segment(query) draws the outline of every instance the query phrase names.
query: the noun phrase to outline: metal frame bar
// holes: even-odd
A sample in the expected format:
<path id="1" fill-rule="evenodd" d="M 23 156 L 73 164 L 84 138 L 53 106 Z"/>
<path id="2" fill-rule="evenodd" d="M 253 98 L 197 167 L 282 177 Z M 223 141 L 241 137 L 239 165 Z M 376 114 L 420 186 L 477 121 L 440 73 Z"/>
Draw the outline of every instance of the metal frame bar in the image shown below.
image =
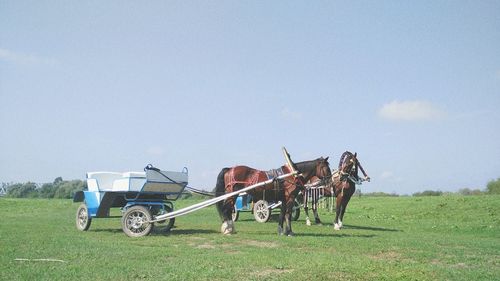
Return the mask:
<path id="1" fill-rule="evenodd" d="M 297 175 L 297 171 L 293 171 L 293 172 L 286 174 L 280 176 L 273 179 L 267 180 L 244 188 L 240 190 L 229 193 L 207 200 L 184 208 L 173 212 L 168 213 L 163 215 L 157 216 L 149 222 L 155 222 L 180 216 L 185 215 L 198 210 L 215 204 L 221 201 L 244 192 L 272 183 L 273 181 Z"/>

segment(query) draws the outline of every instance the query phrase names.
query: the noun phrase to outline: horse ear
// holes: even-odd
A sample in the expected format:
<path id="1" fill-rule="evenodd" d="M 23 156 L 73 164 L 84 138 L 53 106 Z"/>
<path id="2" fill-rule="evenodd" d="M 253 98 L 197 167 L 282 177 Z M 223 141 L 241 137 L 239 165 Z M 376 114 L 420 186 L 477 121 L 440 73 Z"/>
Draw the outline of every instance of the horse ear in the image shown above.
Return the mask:
<path id="1" fill-rule="evenodd" d="M 357 152 L 355 152 L 354 156 L 356 159 L 357 155 Z"/>
<path id="2" fill-rule="evenodd" d="M 325 161 L 328 161 L 329 157 L 329 156 L 325 158 Z"/>

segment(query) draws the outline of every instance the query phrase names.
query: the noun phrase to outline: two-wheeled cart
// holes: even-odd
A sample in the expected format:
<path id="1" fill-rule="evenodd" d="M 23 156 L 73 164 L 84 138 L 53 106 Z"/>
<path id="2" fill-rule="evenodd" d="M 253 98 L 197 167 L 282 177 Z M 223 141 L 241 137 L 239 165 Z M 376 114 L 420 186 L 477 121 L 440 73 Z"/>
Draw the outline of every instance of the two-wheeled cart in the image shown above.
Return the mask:
<path id="1" fill-rule="evenodd" d="M 87 172 L 87 184 L 88 190 L 76 192 L 73 199 L 74 202 L 83 202 L 79 207 L 76 214 L 76 227 L 80 230 L 85 231 L 89 229 L 92 219 L 110 217 L 110 209 L 114 207 L 122 208 L 122 229 L 129 236 L 143 236 L 149 234 L 154 227 L 162 231 L 168 231 L 174 226 L 175 218 L 161 220 L 154 223 L 143 223 L 151 221 L 154 217 L 174 211 L 173 201 L 178 200 L 188 183 L 188 171 L 185 167 L 182 172 L 162 171 L 149 164 L 142 172 L 128 172 L 124 173 L 108 172 Z"/>

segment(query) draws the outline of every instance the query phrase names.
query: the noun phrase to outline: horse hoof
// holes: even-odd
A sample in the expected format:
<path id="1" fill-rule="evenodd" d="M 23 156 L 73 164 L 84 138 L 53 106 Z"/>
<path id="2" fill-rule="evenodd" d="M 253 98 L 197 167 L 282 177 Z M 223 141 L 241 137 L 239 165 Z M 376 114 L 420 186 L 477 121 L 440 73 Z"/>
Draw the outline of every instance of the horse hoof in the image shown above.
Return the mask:
<path id="1" fill-rule="evenodd" d="M 226 234 L 226 233 L 228 230 L 228 226 L 227 222 L 223 222 L 223 224 L 221 226 L 221 232 L 222 234 Z"/>
<path id="2" fill-rule="evenodd" d="M 225 221 L 221 226 L 221 233 L 225 235 L 235 234 L 236 233 L 234 225 L 235 224 L 231 221 Z"/>
<path id="3" fill-rule="evenodd" d="M 307 218 L 306 223 L 307 226 L 311 226 L 311 224 L 310 219 L 309 221 Z"/>
<path id="4" fill-rule="evenodd" d="M 338 225 L 340 224 L 335 224 L 334 226 L 334 230 L 338 230 L 337 231 L 341 229 L 342 228 Z"/>
<path id="5" fill-rule="evenodd" d="M 286 235 L 289 237 L 293 237 L 296 235 L 292 232 L 291 232 Z"/>

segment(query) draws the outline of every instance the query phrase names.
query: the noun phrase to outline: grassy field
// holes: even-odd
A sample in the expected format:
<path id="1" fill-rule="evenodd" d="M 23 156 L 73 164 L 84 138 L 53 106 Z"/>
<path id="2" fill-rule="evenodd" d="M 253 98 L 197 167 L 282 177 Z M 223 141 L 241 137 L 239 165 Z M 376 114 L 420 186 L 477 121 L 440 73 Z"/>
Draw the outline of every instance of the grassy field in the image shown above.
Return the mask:
<path id="1" fill-rule="evenodd" d="M 325 225 L 306 227 L 303 214 L 293 226 L 296 237 L 276 236 L 276 220 L 264 224 L 256 223 L 250 213 L 243 213 L 236 225 L 237 235 L 224 236 L 219 233 L 220 225 L 214 206 L 177 219 L 175 228 L 167 235 L 156 234 L 134 239 L 122 234 L 120 218 L 94 219 L 88 232 L 78 231 L 75 227 L 75 213 L 78 205 L 70 200 L 0 199 L 0 280 L 241 280 L 499 280 L 500 273 L 500 196 L 441 196 L 443 197 L 355 198 L 351 201 L 345 220 L 345 229 L 336 232 L 331 225 L 333 215 L 324 210 L 320 213 Z M 176 209 L 197 201 L 184 200 L 176 202 Z M 63 261 L 34 261 L 49 258 Z M 113 213 L 119 216 L 119 209 Z M 32 259 L 27 261 L 15 259 Z"/>

